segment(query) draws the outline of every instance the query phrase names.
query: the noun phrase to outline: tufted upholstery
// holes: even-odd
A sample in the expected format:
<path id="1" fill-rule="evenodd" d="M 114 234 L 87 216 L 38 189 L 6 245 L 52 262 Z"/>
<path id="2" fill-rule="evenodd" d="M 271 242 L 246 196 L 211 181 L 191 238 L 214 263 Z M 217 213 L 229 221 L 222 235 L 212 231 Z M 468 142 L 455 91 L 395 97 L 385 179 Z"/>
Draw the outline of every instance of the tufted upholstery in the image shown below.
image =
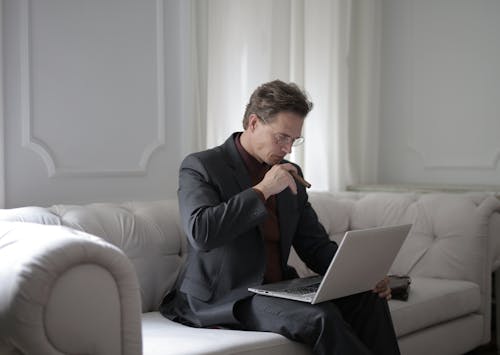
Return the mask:
<path id="1" fill-rule="evenodd" d="M 18 221 L 54 225 L 62 225 L 98 236 L 119 248 L 129 257 L 136 271 L 141 288 L 142 312 L 157 311 L 160 302 L 167 291 L 173 286 L 182 263 L 185 257 L 186 241 L 180 229 L 177 202 L 173 200 L 151 202 L 129 202 L 121 204 L 114 204 L 96 203 L 85 206 L 71 205 L 56 205 L 46 209 L 38 207 L 27 207 L 0 211 L 0 220 Z"/>
<path id="2" fill-rule="evenodd" d="M 491 268 L 496 259 L 500 259 L 500 255 L 493 254 L 493 249 L 486 246 L 489 229 L 489 222 L 493 212 L 498 211 L 500 202 L 489 194 L 467 194 L 463 195 L 447 194 L 434 194 L 424 195 L 409 193 L 352 193 L 334 194 L 312 193 L 310 199 L 319 217 L 331 239 L 339 241 L 347 230 L 408 223 L 413 223 L 412 229 L 391 269 L 393 274 L 408 274 L 413 276 L 434 277 L 475 281 L 480 280 L 484 272 L 482 268 L 487 266 Z M 484 250 L 488 251 L 489 263 L 483 266 Z M 309 272 L 301 267 L 303 273 Z"/>
<path id="3" fill-rule="evenodd" d="M 338 195 L 320 194 L 311 194 L 311 201 L 327 231 L 333 239 L 338 240 L 347 230 L 408 223 L 413 223 L 412 229 L 391 269 L 393 274 L 409 274 L 413 276 L 431 277 L 477 281 L 486 272 L 481 268 L 492 265 L 494 256 L 487 244 L 489 222 L 493 212 L 498 211 L 500 203 L 497 199 L 487 194 L 468 194 L 464 195 L 442 194 L 418 195 L 420 194 L 374 193 L 372 194 L 342 194 Z M 484 265 L 484 249 L 489 251 L 490 265 Z"/>
<path id="4" fill-rule="evenodd" d="M 339 240 L 347 230 L 406 223 L 413 223 L 412 229 L 391 269 L 391 273 L 411 275 L 414 281 L 409 302 L 391 301 L 391 311 L 403 354 L 421 354 L 439 346 L 441 354 L 459 354 L 489 340 L 491 268 L 500 264 L 498 237 L 500 230 L 500 203 L 497 199 L 486 194 L 456 195 L 449 194 L 375 193 L 343 193 L 339 194 L 311 193 L 310 199 L 321 221 L 332 239 Z M 154 313 L 163 297 L 173 286 L 185 257 L 186 239 L 181 231 L 176 200 L 151 202 L 130 202 L 119 204 L 96 203 L 84 206 L 74 205 L 56 205 L 49 208 L 27 207 L 0 211 L 0 221 L 12 221 L 64 226 L 100 237 L 120 249 L 130 260 L 139 282 L 143 321 L 144 350 L 149 354 L 160 354 L 172 344 L 191 337 L 194 329 L 173 324 Z M 278 353 L 293 349 L 292 353 L 303 354 L 308 353 L 303 348 L 290 345 L 278 335 L 263 337 L 258 332 L 234 333 L 230 344 L 221 340 L 220 348 L 233 354 L 240 341 L 245 344 L 243 353 Z M 289 262 L 303 275 L 312 274 L 292 251 Z M 204 348 L 204 337 L 197 337 L 196 349 Z M 191 344 L 182 342 L 182 351 L 188 354 Z M 457 341 L 453 342 L 456 333 L 465 334 Z M 206 339 L 212 350 L 216 342 Z M 444 336 L 453 345 L 448 346 L 443 340 Z M 441 337 L 431 342 L 433 334 Z M 36 238 L 36 228 L 30 238 Z M 0 353 L 3 348 L 0 338 Z"/>

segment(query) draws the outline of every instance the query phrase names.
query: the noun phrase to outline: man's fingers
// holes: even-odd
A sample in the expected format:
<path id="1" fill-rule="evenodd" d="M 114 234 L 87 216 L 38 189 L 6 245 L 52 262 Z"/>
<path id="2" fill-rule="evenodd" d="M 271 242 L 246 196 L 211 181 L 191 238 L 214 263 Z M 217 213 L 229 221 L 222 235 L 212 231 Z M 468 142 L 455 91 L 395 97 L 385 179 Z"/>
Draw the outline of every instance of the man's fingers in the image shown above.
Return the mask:
<path id="1" fill-rule="evenodd" d="M 290 163 L 283 163 L 285 164 L 280 164 L 280 168 L 281 167 L 286 170 L 289 171 L 294 171 L 295 173 L 299 173 L 298 172 L 297 168 L 292 164 Z"/>
<path id="2" fill-rule="evenodd" d="M 293 194 L 297 194 L 297 186 L 295 180 L 291 174 L 289 173 L 293 171 L 293 172 L 297 173 L 297 170 L 295 166 L 289 163 L 279 164 L 279 168 L 284 170 L 284 173 L 286 173 L 288 177 L 288 186 L 292 192 Z"/>
<path id="3" fill-rule="evenodd" d="M 389 281 L 388 277 L 385 277 L 385 278 L 377 283 L 375 287 L 377 289 L 385 290 L 386 289 L 389 287 Z"/>
<path id="4" fill-rule="evenodd" d="M 380 298 L 386 298 L 387 300 L 391 299 L 392 295 L 391 294 L 391 290 L 389 286 L 389 280 L 386 276 L 384 279 L 378 282 L 374 288 L 373 292 L 378 294 Z"/>
<path id="5" fill-rule="evenodd" d="M 385 279 L 380 281 L 375 285 L 374 290 L 380 291 L 385 290 L 388 286 L 388 284 L 385 280 Z"/>
<path id="6" fill-rule="evenodd" d="M 287 172 L 290 176 L 291 177 L 290 182 L 288 185 L 290 188 L 293 194 L 297 194 L 297 187 L 296 182 L 293 176 L 293 174 L 298 174 L 298 170 L 297 169 L 293 164 L 289 163 L 283 163 L 285 164 L 280 164 L 280 167 L 285 170 L 287 171 Z"/>
<path id="7" fill-rule="evenodd" d="M 279 193 L 288 187 L 289 187 L 293 194 L 297 194 L 297 187 L 296 183 L 294 179 L 290 173 L 292 171 L 296 171 L 296 168 L 291 164 L 288 163 L 284 164 L 277 164 L 272 167 L 265 175 L 262 181 L 255 186 L 264 194 L 265 200 L 270 196 L 275 195 Z"/>
<path id="8" fill-rule="evenodd" d="M 297 186 L 295 181 L 291 175 L 290 176 L 291 180 L 289 184 L 288 185 L 292 192 L 292 193 L 296 195 L 297 193 Z"/>
<path id="9" fill-rule="evenodd" d="M 378 294 L 380 298 L 384 298 L 388 300 L 391 299 L 392 296 L 391 291 L 392 290 L 388 289 L 386 290 L 378 293 Z"/>

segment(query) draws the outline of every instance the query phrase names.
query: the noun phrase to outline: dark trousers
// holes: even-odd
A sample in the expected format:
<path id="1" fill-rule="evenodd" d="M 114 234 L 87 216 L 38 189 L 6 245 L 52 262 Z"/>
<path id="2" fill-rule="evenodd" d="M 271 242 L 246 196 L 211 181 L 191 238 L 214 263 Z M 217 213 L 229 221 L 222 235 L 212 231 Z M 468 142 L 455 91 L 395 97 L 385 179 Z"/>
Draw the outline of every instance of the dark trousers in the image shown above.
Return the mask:
<path id="1" fill-rule="evenodd" d="M 289 339 L 309 345 L 313 350 L 314 354 L 323 355 L 337 355 L 380 354 L 387 355 L 400 354 L 388 306 L 386 300 L 371 292 L 367 292 L 313 305 L 297 301 L 257 295 L 239 302 L 235 309 L 236 316 L 246 330 L 253 330 L 275 332 L 283 335 Z"/>

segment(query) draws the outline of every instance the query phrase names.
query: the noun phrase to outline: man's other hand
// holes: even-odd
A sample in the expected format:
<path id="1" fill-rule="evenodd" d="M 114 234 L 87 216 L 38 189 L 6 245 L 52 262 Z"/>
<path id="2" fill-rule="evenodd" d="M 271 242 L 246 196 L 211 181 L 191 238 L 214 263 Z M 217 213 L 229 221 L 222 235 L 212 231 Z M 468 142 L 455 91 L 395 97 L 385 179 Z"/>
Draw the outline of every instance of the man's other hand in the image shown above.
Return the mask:
<path id="1" fill-rule="evenodd" d="M 293 194 L 297 194 L 297 186 L 295 180 L 289 172 L 293 171 L 297 173 L 297 169 L 293 165 L 289 163 L 283 164 L 277 164 L 272 166 L 272 167 L 266 174 L 261 182 L 254 186 L 254 188 L 262 192 L 266 200 L 271 196 L 279 193 L 289 186 Z"/>
<path id="2" fill-rule="evenodd" d="M 381 298 L 385 298 L 386 300 L 390 300 L 392 296 L 391 294 L 391 290 L 389 286 L 389 279 L 390 278 L 386 277 L 384 279 L 377 283 L 373 290 L 374 293 L 378 293 L 379 297 Z"/>

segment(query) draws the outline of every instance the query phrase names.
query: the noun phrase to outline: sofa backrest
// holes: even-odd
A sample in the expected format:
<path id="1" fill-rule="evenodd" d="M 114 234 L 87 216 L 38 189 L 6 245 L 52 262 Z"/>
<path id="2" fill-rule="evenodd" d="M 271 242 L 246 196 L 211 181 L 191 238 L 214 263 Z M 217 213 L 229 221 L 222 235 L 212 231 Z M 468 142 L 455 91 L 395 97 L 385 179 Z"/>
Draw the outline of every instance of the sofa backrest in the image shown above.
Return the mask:
<path id="1" fill-rule="evenodd" d="M 27 207 L 4 210 L 0 210 L 0 220 L 18 221 L 43 224 L 60 225 L 66 226 L 95 235 L 118 247 L 128 256 L 135 268 L 141 289 L 142 312 L 157 310 L 160 303 L 166 292 L 172 288 L 185 257 L 186 245 L 186 239 L 180 229 L 177 201 L 173 199 L 153 202 L 131 202 L 120 204 L 95 203 L 83 206 L 75 205 L 56 205 L 49 208 L 33 207 Z"/>
<path id="2" fill-rule="evenodd" d="M 335 194 L 311 193 L 310 200 L 331 238 L 338 241 L 347 230 L 406 223 L 415 223 L 391 269 L 391 273 L 474 281 L 479 284 L 483 292 L 489 290 L 487 286 L 491 260 L 488 245 L 488 223 L 492 212 L 500 210 L 500 202 L 495 198 L 486 194 L 474 195 L 429 194 L 345 193 Z M 131 202 L 119 204 L 57 205 L 48 208 L 34 207 L 0 210 L 0 220 L 18 221 L 44 224 L 63 225 L 98 236 L 120 248 L 130 259 L 135 268 L 141 288 L 142 312 L 156 311 L 164 295 L 172 288 L 185 258 L 186 240 L 180 226 L 177 201 L 173 199 L 153 202 Z M 311 273 L 292 252 L 289 262 L 298 269 L 300 275 Z"/>
<path id="3" fill-rule="evenodd" d="M 313 193 L 310 197 L 311 202 L 331 238 L 339 241 L 346 230 L 410 223 L 414 224 L 390 271 L 394 274 L 407 274 L 414 276 L 466 280 L 481 284 L 485 282 L 484 277 L 491 266 L 491 251 L 488 244 L 489 222 L 494 211 L 500 210 L 500 202 L 493 196 L 486 194 L 447 194 L 383 193 L 341 193 L 337 194 Z"/>

